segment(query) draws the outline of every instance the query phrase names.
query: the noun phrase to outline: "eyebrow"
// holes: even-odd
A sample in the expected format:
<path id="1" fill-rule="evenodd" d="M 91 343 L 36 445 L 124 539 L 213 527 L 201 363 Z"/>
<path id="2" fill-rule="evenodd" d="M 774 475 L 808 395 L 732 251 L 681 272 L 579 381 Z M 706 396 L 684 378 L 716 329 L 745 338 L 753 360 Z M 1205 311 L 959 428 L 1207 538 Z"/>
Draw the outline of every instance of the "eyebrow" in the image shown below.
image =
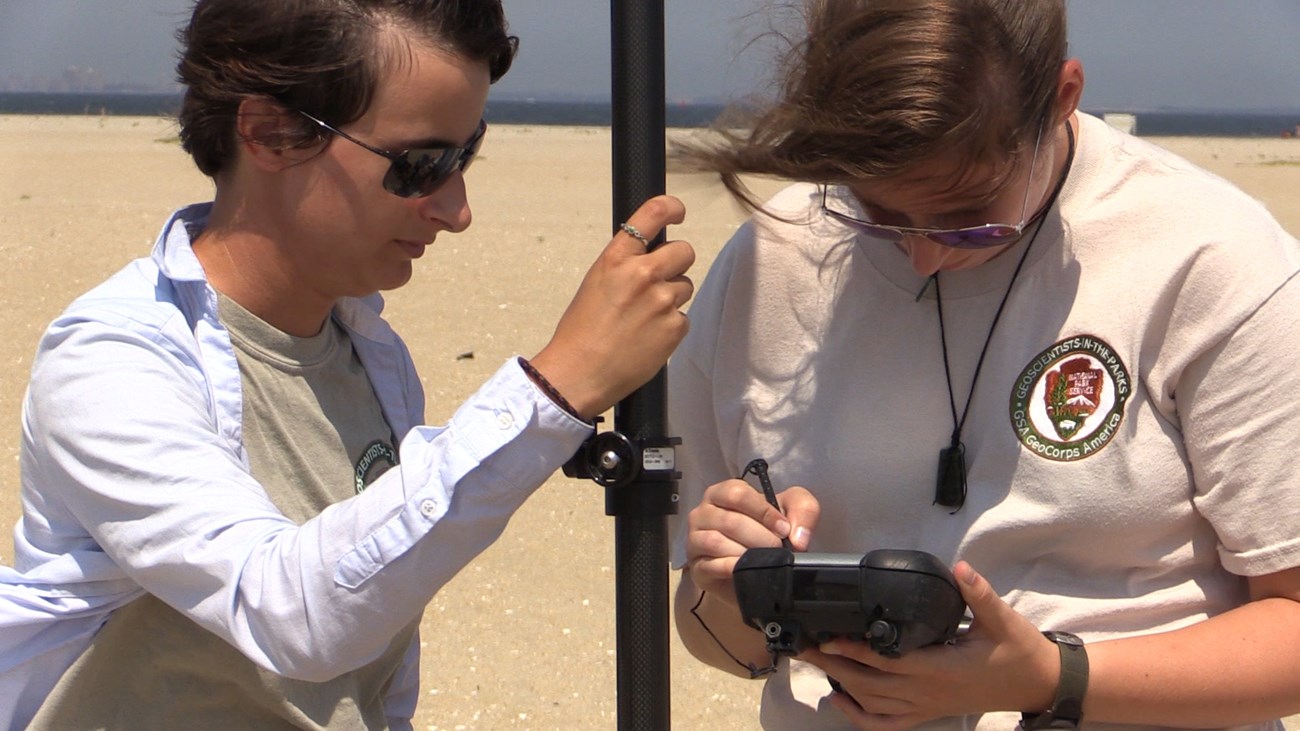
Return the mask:
<path id="1" fill-rule="evenodd" d="M 930 212 L 932 215 L 947 216 L 979 212 L 986 208 L 1005 190 L 1005 186 L 999 185 L 975 194 L 963 194 L 958 198 L 959 202 Z M 854 197 L 865 207 L 873 208 L 886 215 L 905 215 L 900 211 L 894 210 L 862 197 L 855 193 Z"/>
<path id="2" fill-rule="evenodd" d="M 1013 174 L 983 179 L 973 186 L 963 187 L 965 175 L 960 176 L 954 185 L 934 191 L 930 196 L 931 200 L 942 200 L 946 203 L 943 208 L 931 211 L 935 215 L 944 216 L 978 212 L 989 206 L 998 196 L 1003 194 L 1019 177 Z M 873 202 L 854 193 L 855 197 L 865 206 L 870 206 L 888 214 L 898 214 L 902 213 Z"/>
<path id="3" fill-rule="evenodd" d="M 961 212 L 986 207 L 995 199 L 1007 191 L 1019 177 L 1015 175 L 1006 175 L 993 179 L 986 179 L 978 185 L 965 190 L 957 189 L 950 189 L 944 193 L 962 202 L 953 212 Z"/>
<path id="4" fill-rule="evenodd" d="M 478 134 L 481 126 L 485 124 L 485 120 L 480 120 L 476 125 L 473 132 L 462 141 L 452 141 L 446 138 L 433 137 L 423 138 L 407 141 L 398 141 L 393 147 L 387 148 L 396 151 L 404 151 L 435 148 L 459 148 L 465 145 Z"/>

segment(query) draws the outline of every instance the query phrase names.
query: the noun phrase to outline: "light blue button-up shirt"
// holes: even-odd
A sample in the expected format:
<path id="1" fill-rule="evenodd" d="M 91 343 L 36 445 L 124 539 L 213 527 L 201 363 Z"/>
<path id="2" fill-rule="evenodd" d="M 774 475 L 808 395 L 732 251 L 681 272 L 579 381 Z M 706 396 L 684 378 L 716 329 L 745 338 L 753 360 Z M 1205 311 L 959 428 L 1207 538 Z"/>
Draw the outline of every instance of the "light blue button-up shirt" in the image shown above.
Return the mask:
<path id="1" fill-rule="evenodd" d="M 358 494 L 299 526 L 281 514 L 252 475 L 242 443 L 240 375 L 229 337 L 217 316 L 217 299 L 190 245 L 210 211 L 210 203 L 181 209 L 167 222 L 150 258 L 137 260 L 71 305 L 47 330 L 39 345 L 24 407 L 21 459 L 23 515 L 15 530 L 15 567 L 0 567 L 0 728 L 22 727 L 112 611 L 147 592 L 155 594 L 271 671 L 296 679 L 321 682 L 357 668 L 379 655 L 399 630 L 418 617 L 435 592 L 498 536 L 516 508 L 579 447 L 592 428 L 558 407 L 536 388 L 512 358 L 441 427 L 423 426 L 424 395 L 407 347 L 380 316 L 381 296 L 340 300 L 333 315 L 347 330 L 400 446 L 400 463 Z M 385 702 L 391 723 L 408 728 L 418 695 L 418 639 Z"/>

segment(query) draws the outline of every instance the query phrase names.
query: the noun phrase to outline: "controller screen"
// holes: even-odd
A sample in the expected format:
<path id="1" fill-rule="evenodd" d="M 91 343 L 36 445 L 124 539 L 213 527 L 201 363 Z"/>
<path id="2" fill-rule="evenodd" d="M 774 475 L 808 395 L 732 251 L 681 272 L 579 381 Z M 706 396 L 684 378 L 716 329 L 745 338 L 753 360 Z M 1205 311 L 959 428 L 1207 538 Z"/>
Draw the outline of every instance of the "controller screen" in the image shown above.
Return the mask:
<path id="1" fill-rule="evenodd" d="M 859 573 L 855 566 L 850 570 L 838 567 L 813 569 L 805 568 L 793 574 L 792 599 L 797 602 L 807 601 L 816 602 L 839 602 L 856 603 L 860 600 Z"/>

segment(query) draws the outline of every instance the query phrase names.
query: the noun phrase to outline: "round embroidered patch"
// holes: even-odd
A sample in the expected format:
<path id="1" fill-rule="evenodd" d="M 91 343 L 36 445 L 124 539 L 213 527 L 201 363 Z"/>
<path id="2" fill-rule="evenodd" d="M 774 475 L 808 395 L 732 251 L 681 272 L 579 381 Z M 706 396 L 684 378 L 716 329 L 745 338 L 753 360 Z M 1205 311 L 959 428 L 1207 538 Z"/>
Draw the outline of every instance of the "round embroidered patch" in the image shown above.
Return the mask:
<path id="1" fill-rule="evenodd" d="M 1085 334 L 1060 340 L 1034 357 L 1015 380 L 1010 401 L 1010 414 L 1012 425 L 1021 443 L 1036 455 L 1056 461 L 1072 461 L 1088 457 L 1104 447 L 1115 435 L 1122 420 L 1124 406 L 1133 388 L 1127 369 L 1113 348 L 1100 339 Z"/>
<path id="2" fill-rule="evenodd" d="M 378 439 L 369 444 L 355 465 L 354 476 L 354 484 L 357 495 L 365 490 L 371 479 L 381 474 L 389 468 L 398 465 L 398 459 L 395 450 L 388 444 Z M 383 466 L 374 476 L 370 475 L 372 468 Z"/>

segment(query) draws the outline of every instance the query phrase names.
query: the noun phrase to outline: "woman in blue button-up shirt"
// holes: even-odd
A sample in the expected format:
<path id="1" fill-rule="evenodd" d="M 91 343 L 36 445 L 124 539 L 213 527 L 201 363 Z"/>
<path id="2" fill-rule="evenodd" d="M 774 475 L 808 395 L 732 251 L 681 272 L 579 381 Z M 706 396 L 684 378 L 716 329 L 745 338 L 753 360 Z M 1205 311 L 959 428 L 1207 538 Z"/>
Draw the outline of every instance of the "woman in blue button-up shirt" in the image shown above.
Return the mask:
<path id="1" fill-rule="evenodd" d="M 684 216 L 680 202 L 666 197 L 649 201 L 598 257 L 547 346 L 529 360 L 512 358 L 441 427 L 423 426 L 424 396 L 408 350 L 380 316 L 380 291 L 403 286 L 426 246 L 471 224 L 463 177 L 487 130 L 481 120 L 489 86 L 510 68 L 517 41 L 508 35 L 499 3 L 480 0 L 294 2 L 257 0 L 201 0 L 182 34 L 181 78 L 187 86 L 180 131 L 185 148 L 216 185 L 214 202 L 181 208 L 165 225 L 153 251 L 73 303 L 41 340 L 24 411 L 21 518 L 15 568 L 0 568 L 0 726 L 161 728 L 257 726 L 409 728 L 417 697 L 418 638 L 407 633 L 435 592 L 500 533 L 515 508 L 580 446 L 595 417 L 658 371 L 687 328 L 680 308 L 691 295 L 691 246 L 674 241 L 648 254 L 643 241 Z M 335 322 L 362 366 L 397 447 L 393 466 L 359 493 L 299 522 L 280 511 L 248 460 L 242 371 L 217 304 L 225 297 L 286 338 L 312 338 Z M 197 658 L 153 657 L 153 641 L 114 651 L 103 629 L 116 613 L 149 599 L 230 645 L 249 669 L 210 667 L 186 680 Z M 338 677 L 379 672 L 379 697 L 319 697 Z M 153 667 L 172 690 L 124 680 Z M 202 687 L 214 675 L 257 679 Z M 100 666 L 131 665 L 132 673 L 100 672 Z M 185 705 L 205 693 L 221 702 Z M 279 703 L 262 708 L 241 694 Z"/>

